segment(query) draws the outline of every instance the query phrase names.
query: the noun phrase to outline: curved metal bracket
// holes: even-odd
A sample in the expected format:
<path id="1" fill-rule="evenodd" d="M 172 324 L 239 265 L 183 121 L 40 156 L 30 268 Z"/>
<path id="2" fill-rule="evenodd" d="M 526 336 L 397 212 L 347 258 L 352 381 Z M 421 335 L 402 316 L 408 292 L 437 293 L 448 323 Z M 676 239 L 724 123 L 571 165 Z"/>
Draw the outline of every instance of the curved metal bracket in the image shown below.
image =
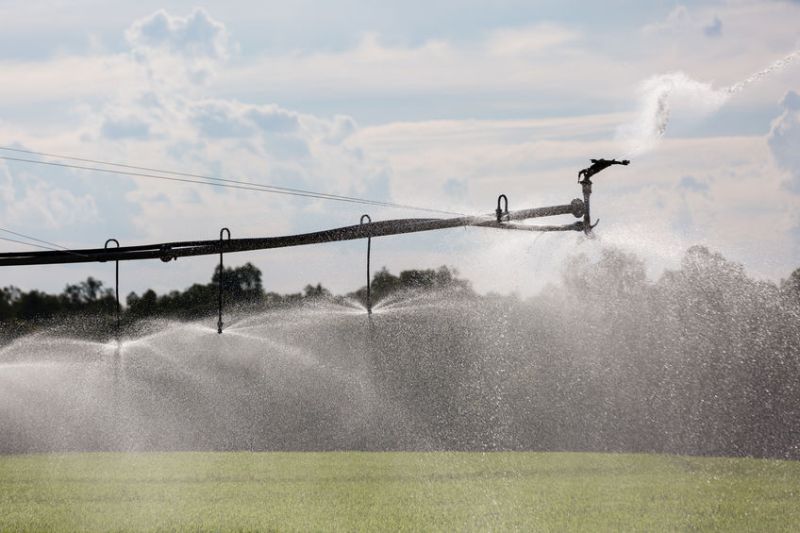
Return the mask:
<path id="1" fill-rule="evenodd" d="M 219 252 L 220 260 L 219 264 L 218 283 L 218 334 L 222 333 L 223 326 L 222 313 L 223 308 L 222 291 L 224 269 L 223 264 L 223 238 L 226 231 L 228 240 L 229 242 L 231 238 L 231 232 L 227 227 L 223 227 L 220 231 L 219 236 Z"/>
<path id="2" fill-rule="evenodd" d="M 496 218 L 498 223 L 502 222 L 503 215 L 504 216 L 508 217 L 509 213 L 508 202 L 508 197 L 504 194 L 500 194 L 497 199 Z M 504 211 L 501 207 L 501 201 L 504 202 Z"/>
<path id="3" fill-rule="evenodd" d="M 366 288 L 367 292 L 366 299 L 368 316 L 372 314 L 371 295 L 370 261 L 371 251 L 371 236 L 367 236 L 367 241 L 366 271 L 367 283 Z M 371 223 L 371 217 L 367 214 L 363 214 L 360 219 L 360 224 L 363 225 L 365 220 L 369 223 Z"/>
<path id="4" fill-rule="evenodd" d="M 115 263 L 115 297 L 116 301 L 115 318 L 115 332 L 118 340 L 119 339 L 120 317 L 119 285 L 119 262 L 118 259 Z M 104 245 L 104 249 L 108 249 L 109 243 L 114 243 L 118 249 L 120 246 L 119 241 L 113 238 L 109 238 Z"/>

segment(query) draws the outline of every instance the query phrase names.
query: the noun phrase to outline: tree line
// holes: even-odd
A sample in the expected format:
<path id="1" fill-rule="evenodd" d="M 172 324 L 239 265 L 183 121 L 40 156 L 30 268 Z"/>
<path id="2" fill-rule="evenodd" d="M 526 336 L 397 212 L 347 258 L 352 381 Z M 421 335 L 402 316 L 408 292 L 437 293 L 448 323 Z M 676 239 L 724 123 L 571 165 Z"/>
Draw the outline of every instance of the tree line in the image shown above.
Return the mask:
<path id="1" fill-rule="evenodd" d="M 220 277 L 224 304 L 265 308 L 285 306 L 321 298 L 339 299 L 349 297 L 366 304 L 366 286 L 344 296 L 335 296 L 320 283 L 306 285 L 302 292 L 282 294 L 264 290 L 261 270 L 249 262 L 237 267 L 215 268 L 209 283 L 204 284 L 196 283 L 184 290 L 175 290 L 160 295 L 150 288 L 140 295 L 132 291 L 121 303 L 122 320 L 127 321 L 150 317 L 172 317 L 184 319 L 193 319 L 214 313 L 217 308 Z M 116 299 L 113 288 L 106 287 L 102 281 L 89 276 L 85 281 L 67 285 L 60 294 L 50 294 L 37 290 L 25 291 L 13 286 L 0 289 L 0 323 L 34 324 L 75 315 L 113 315 L 116 308 Z M 442 266 L 437 269 L 414 269 L 401 271 L 398 275 L 393 275 L 385 267 L 374 273 L 371 285 L 372 300 L 377 301 L 395 292 L 413 289 L 431 290 L 452 287 L 471 290 L 469 282 L 458 277 L 457 270 Z"/>

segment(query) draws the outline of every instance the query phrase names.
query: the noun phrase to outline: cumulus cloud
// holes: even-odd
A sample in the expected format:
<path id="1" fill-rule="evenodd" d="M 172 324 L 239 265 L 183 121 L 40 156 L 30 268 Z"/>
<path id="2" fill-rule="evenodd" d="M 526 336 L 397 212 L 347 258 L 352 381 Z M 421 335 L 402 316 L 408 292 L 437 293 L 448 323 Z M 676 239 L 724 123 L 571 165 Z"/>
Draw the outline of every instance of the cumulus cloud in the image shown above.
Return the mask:
<path id="1" fill-rule="evenodd" d="M 149 53 L 153 51 L 166 52 L 196 58 L 226 59 L 229 54 L 229 38 L 225 25 L 214 19 L 203 9 L 197 8 L 186 17 L 174 16 L 162 9 L 133 23 L 126 32 L 126 38 L 134 51 Z"/>
<path id="2" fill-rule="evenodd" d="M 698 15 L 692 12 L 684 5 L 676 5 L 664 20 L 646 25 L 643 29 L 644 35 L 656 35 L 660 34 L 671 35 L 701 34 L 712 38 L 721 36 L 723 27 L 722 21 L 716 14 L 709 22 L 708 14 Z"/>
<path id="3" fill-rule="evenodd" d="M 0 216 L 4 226 L 9 226 L 17 228 L 38 227 L 49 229 L 63 229 L 82 222 L 92 222 L 98 220 L 98 211 L 94 198 L 89 194 L 79 194 L 47 181 L 34 172 L 12 173 L 4 164 L 0 177 L 0 203 L 4 206 L 2 216 Z"/>
<path id="4" fill-rule="evenodd" d="M 159 91 L 156 98 L 120 97 L 97 112 L 98 116 L 88 122 L 102 125 L 94 135 L 100 140 L 100 148 L 126 135 L 128 140 L 137 140 L 137 150 L 152 154 L 146 166 L 173 168 L 219 177 L 348 195 L 373 196 L 388 200 L 383 183 L 387 178 L 380 163 L 365 157 L 361 151 L 350 146 L 348 139 L 356 130 L 355 122 L 349 117 L 341 116 L 326 118 L 296 112 L 274 104 L 262 105 L 221 98 L 196 98 L 185 92 Z M 266 205 L 271 205 L 273 214 L 292 208 L 296 216 L 273 218 L 289 222 L 271 230 L 290 231 L 291 224 L 302 220 L 296 215 L 321 209 L 319 205 L 308 201 L 298 206 L 282 197 L 176 184 L 147 182 L 126 195 L 129 202 L 141 206 L 142 214 L 133 220 L 143 234 L 155 237 L 165 226 L 190 239 L 194 231 L 215 218 L 232 227 L 262 213 Z M 115 136 L 109 135 L 110 116 L 136 116 L 150 127 L 150 136 L 134 139 L 129 130 L 119 126 Z M 179 217 L 192 222 L 176 227 L 173 221 Z M 109 147 L 108 152 L 116 152 L 117 148 Z M 126 159 L 123 151 L 117 158 Z"/>
<path id="5" fill-rule="evenodd" d="M 142 139 L 147 138 L 150 132 L 149 124 L 135 117 L 122 117 L 118 118 L 112 117 L 107 117 L 104 121 L 101 127 L 101 132 L 104 137 L 115 140 L 126 139 Z"/>
<path id="6" fill-rule="evenodd" d="M 578 38 L 578 33 L 563 27 L 552 24 L 540 24 L 532 26 L 519 28 L 507 28 L 493 31 L 487 40 L 486 45 L 491 54 L 501 56 L 538 54 L 575 40 Z"/>
<path id="7" fill-rule="evenodd" d="M 699 180 L 693 176 L 689 175 L 685 175 L 680 181 L 678 185 L 678 188 L 685 191 L 689 191 L 702 194 L 707 194 L 709 190 L 709 185 L 703 181 Z"/>
<path id="8" fill-rule="evenodd" d="M 690 24 L 692 19 L 686 6 L 682 5 L 676 5 L 670 12 L 664 20 L 646 25 L 642 30 L 647 34 L 670 31 L 676 31 L 685 29 Z"/>
<path id="9" fill-rule="evenodd" d="M 796 91 L 790 90 L 785 94 L 780 103 L 783 108 L 782 114 L 774 120 L 767 138 L 767 143 L 776 164 L 789 174 L 788 188 L 792 191 L 800 195 L 800 152 L 798 148 L 800 144 L 800 95 Z"/>
<path id="10" fill-rule="evenodd" d="M 719 17 L 715 16 L 711 23 L 703 27 L 703 33 L 708 37 L 720 37 L 722 34 L 722 27 L 723 27 L 721 19 Z"/>
<path id="11" fill-rule="evenodd" d="M 209 80 L 214 73 L 215 65 L 229 58 L 232 47 L 225 25 L 214 19 L 204 9 L 196 8 L 192 13 L 184 17 L 172 15 L 164 10 L 160 10 L 147 17 L 134 22 L 126 32 L 126 38 L 137 61 L 146 66 L 152 79 L 164 83 L 170 83 L 178 74 L 196 84 L 202 84 Z"/>

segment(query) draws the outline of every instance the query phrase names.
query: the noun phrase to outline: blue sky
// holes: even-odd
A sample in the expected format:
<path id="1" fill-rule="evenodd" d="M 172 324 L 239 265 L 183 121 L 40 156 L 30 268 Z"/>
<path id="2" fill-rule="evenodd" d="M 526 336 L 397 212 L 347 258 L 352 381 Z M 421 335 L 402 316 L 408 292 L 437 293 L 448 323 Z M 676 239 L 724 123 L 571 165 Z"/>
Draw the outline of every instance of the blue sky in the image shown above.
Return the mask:
<path id="1" fill-rule="evenodd" d="M 645 257 L 653 276 L 677 264 L 686 247 L 701 242 L 744 264 L 753 275 L 777 281 L 800 265 L 800 62 L 790 55 L 800 48 L 800 2 L 716 1 L 712 2 L 395 2 L 234 2 L 216 3 L 0 2 L 0 145 L 283 185 L 473 213 L 492 211 L 497 193 L 508 193 L 513 208 L 565 202 L 579 194 L 574 175 L 593 157 L 632 157 L 633 165 L 604 173 L 596 188 L 595 211 L 602 220 L 597 241 L 587 242 L 577 235 L 511 235 L 479 230 L 378 239 L 373 264 L 393 269 L 453 265 L 471 279 L 479 290 L 531 294 L 557 274 L 571 254 L 614 244 Z M 95 246 L 112 236 L 126 244 L 215 237 L 224 225 L 237 237 L 278 235 L 358 222 L 363 207 L 0 162 L 0 226 L 70 246 Z M 317 280 L 341 293 L 362 284 L 363 242 L 231 256 L 228 265 L 251 260 L 263 270 L 268 290 L 290 291 Z M 157 261 L 123 265 L 123 293 L 152 286 L 162 291 L 209 279 L 213 257 L 163 264 Z M 110 281 L 108 265 L 7 268 L 3 283 L 55 291 L 90 274 Z M 670 112 L 663 137 L 653 135 L 655 101 L 667 100 Z M 790 60 L 731 94 L 727 89 L 789 56 Z M 373 220 L 425 214 L 369 208 Z M 3 251 L 23 248 L 3 242 Z"/>

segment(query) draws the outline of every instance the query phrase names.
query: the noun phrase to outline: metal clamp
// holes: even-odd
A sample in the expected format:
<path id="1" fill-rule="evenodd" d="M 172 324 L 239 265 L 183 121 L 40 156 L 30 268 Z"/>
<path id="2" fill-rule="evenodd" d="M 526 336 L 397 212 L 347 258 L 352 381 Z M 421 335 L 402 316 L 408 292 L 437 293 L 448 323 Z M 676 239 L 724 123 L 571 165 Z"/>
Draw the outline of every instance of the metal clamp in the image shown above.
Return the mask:
<path id="1" fill-rule="evenodd" d="M 165 263 L 177 259 L 177 256 L 172 252 L 172 248 L 169 244 L 164 244 L 159 248 L 160 256 L 160 260 Z"/>

